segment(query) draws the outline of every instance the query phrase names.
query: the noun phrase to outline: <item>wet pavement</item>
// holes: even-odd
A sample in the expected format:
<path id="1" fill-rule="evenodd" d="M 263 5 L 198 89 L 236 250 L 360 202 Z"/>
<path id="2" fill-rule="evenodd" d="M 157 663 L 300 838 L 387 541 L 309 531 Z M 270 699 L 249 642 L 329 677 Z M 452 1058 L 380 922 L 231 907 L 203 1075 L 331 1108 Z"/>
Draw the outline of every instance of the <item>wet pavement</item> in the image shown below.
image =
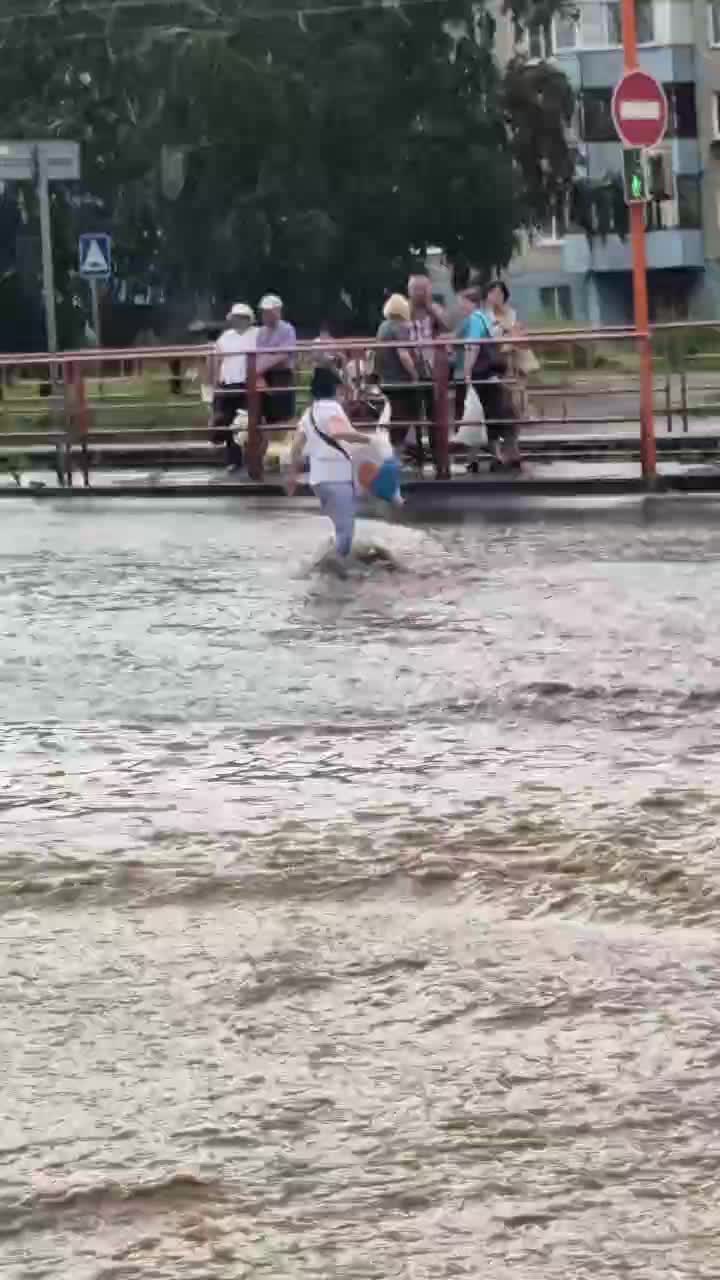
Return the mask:
<path id="1" fill-rule="evenodd" d="M 2 504 L 0 896 L 0 1267 L 7 1280 L 232 1280 L 236 1278 L 568 1280 L 623 1276 L 691 1280 L 718 1275 L 716 1092 L 720 998 L 720 795 L 720 524 L 716 504 L 637 500 L 519 510 L 498 501 L 479 518 L 429 520 L 421 529 L 361 521 L 360 550 L 375 549 L 341 582 L 319 563 L 327 530 L 311 505 L 219 500 Z"/>

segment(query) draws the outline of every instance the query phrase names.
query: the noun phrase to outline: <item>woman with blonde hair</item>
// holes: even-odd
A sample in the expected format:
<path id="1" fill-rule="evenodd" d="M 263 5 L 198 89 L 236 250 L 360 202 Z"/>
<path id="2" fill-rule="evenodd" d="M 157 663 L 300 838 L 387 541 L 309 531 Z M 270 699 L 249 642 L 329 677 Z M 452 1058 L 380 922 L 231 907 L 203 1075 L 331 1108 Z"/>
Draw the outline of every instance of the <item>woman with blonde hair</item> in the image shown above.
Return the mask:
<path id="1" fill-rule="evenodd" d="M 417 367 L 410 348 L 405 346 L 388 346 L 378 348 L 375 353 L 376 372 L 381 388 L 391 405 L 390 437 L 394 448 L 399 449 L 404 443 L 409 425 L 416 419 L 416 386 L 418 379 Z M 404 343 L 413 341 L 410 320 L 410 304 L 403 295 L 393 294 L 387 300 L 383 309 L 384 318 L 377 331 L 377 340 L 382 343 Z"/>

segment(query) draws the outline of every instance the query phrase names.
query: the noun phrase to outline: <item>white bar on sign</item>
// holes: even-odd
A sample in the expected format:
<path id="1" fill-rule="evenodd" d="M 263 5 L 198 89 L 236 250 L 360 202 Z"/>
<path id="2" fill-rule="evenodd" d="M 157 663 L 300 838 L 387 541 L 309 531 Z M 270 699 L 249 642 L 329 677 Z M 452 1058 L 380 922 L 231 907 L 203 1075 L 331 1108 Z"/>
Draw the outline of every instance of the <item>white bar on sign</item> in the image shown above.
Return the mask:
<path id="1" fill-rule="evenodd" d="M 628 100 L 620 103 L 620 115 L 622 119 L 640 121 L 649 120 L 659 120 L 661 117 L 661 104 L 656 101 L 634 101 Z"/>

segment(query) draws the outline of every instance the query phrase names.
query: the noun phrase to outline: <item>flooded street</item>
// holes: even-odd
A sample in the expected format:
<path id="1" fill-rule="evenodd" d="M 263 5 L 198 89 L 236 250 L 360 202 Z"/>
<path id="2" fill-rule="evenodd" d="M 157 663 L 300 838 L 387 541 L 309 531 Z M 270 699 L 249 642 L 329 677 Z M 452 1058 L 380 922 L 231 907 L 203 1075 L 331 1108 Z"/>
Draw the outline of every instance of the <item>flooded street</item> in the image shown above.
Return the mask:
<path id="1" fill-rule="evenodd" d="M 405 528 L 363 523 L 361 536 L 391 548 L 397 565 L 371 564 L 345 583 L 312 567 L 327 530 L 312 506 L 224 501 L 3 504 L 0 654 L 0 1270 L 4 1280 L 446 1280 L 582 1280 L 586 1277 L 691 1280 L 720 1275 L 717 1180 L 720 1151 L 720 506 L 683 500 L 528 515 L 494 508 L 488 519 Z"/>

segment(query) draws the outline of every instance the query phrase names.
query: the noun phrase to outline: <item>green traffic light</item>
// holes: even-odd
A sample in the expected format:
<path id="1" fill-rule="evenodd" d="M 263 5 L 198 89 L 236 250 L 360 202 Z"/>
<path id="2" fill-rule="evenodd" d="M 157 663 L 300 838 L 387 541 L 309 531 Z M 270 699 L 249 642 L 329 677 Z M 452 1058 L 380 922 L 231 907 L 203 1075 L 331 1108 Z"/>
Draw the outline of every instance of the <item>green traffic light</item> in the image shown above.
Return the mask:
<path id="1" fill-rule="evenodd" d="M 641 149 L 626 149 L 623 154 L 626 200 L 631 203 L 639 203 L 648 201 L 648 184 L 647 165 L 645 155 Z"/>

